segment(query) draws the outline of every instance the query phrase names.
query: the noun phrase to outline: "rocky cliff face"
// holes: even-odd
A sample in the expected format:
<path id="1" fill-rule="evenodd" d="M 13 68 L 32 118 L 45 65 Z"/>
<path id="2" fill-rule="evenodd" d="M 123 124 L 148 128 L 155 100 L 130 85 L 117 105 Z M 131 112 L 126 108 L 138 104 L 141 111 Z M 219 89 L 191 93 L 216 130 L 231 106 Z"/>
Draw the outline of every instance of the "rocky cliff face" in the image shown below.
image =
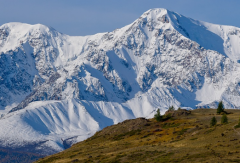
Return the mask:
<path id="1" fill-rule="evenodd" d="M 64 149 L 67 141 L 70 145 L 75 142 L 83 140 L 104 127 L 127 119 L 139 117 L 152 117 L 158 107 L 163 114 L 169 106 L 194 108 L 201 107 L 215 107 L 219 100 L 223 100 L 225 107 L 234 108 L 240 108 L 239 95 L 240 80 L 239 76 L 240 44 L 240 29 L 235 27 L 216 25 L 195 20 L 164 9 L 153 9 L 146 12 L 138 19 L 129 25 L 111 32 L 82 37 L 73 37 L 62 34 L 51 28 L 41 25 L 31 25 L 19 23 L 11 23 L 0 26 L 0 107 L 2 115 L 1 119 L 0 140 L 4 141 L 8 139 L 7 143 L 2 142 L 2 146 L 12 148 L 28 147 L 41 153 L 48 154 Z M 49 148 L 48 152 L 42 152 L 44 148 Z"/>

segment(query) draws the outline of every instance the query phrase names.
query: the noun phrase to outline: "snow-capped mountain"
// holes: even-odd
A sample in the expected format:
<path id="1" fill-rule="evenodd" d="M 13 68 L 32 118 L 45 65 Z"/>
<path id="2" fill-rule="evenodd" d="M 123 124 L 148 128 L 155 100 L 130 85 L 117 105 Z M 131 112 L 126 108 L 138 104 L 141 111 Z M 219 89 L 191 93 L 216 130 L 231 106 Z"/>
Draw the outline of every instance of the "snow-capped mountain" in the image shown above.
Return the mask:
<path id="1" fill-rule="evenodd" d="M 220 99 L 224 101 L 225 108 L 240 108 L 240 28 L 229 26 L 217 25 L 191 19 L 174 12 L 163 9 L 153 9 L 146 12 L 131 24 L 108 33 L 101 33 L 90 36 L 70 36 L 60 33 L 53 29 L 40 24 L 34 25 L 19 23 L 10 23 L 0 26 L 0 106 L 2 117 L 0 121 L 0 137 L 1 147 L 35 151 L 46 155 L 60 151 L 74 143 L 85 139 L 104 127 L 129 119 L 139 117 L 152 117 L 158 107 L 163 114 L 169 106 L 194 108 L 201 107 L 215 107 Z"/>

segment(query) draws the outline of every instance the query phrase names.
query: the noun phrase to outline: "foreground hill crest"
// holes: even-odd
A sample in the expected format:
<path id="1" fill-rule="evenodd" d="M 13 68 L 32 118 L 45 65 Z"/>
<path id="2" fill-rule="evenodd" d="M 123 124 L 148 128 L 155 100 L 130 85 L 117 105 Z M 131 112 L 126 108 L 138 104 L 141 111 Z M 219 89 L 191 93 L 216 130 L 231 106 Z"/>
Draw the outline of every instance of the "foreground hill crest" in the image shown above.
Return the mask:
<path id="1" fill-rule="evenodd" d="M 149 163 L 156 162 L 160 163 L 171 162 L 179 162 L 183 163 L 188 162 L 239 162 L 239 128 L 234 128 L 235 125 L 239 123 L 240 110 L 228 109 L 228 115 L 229 123 L 221 123 L 222 115 L 216 114 L 218 109 L 196 109 L 191 111 L 181 110 L 175 111 L 170 111 L 174 117 L 169 116 L 163 121 L 157 122 L 156 119 L 151 119 L 139 118 L 125 121 L 115 125 L 109 126 L 98 132 L 88 139 L 82 142 L 75 144 L 65 151 L 37 160 L 38 163 L 52 162 L 56 163 L 67 162 L 65 163 L 76 162 L 143 162 Z M 217 122 L 213 127 L 210 123 L 213 116 Z M 180 114 L 184 112 L 188 114 Z"/>
<path id="2" fill-rule="evenodd" d="M 151 117 L 159 107 L 163 114 L 169 106 L 190 108 L 205 107 L 215 107 L 218 101 L 222 100 L 226 108 L 240 108 L 239 91 L 240 81 L 239 77 L 240 28 L 219 25 L 198 21 L 164 9 L 153 9 L 146 12 L 131 24 L 111 32 L 98 34 L 90 36 L 70 36 L 60 33 L 53 29 L 42 25 L 31 25 L 19 23 L 8 23 L 0 27 L 0 108 L 2 113 L 0 134 L 1 146 L 19 149 L 23 146 L 31 147 L 33 151 L 48 154 L 63 150 L 64 142 L 68 142 L 68 146 L 85 139 L 104 127 L 129 119 L 140 117 Z"/>

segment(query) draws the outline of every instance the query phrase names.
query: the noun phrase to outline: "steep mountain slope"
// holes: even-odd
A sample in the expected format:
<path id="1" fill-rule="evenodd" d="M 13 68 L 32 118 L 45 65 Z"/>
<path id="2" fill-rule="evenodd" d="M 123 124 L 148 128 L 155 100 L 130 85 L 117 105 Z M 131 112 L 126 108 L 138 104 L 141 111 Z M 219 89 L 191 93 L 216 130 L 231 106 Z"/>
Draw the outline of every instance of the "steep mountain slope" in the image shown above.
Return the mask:
<path id="1" fill-rule="evenodd" d="M 156 109 L 160 108 L 162 113 L 171 105 L 191 108 L 202 107 L 213 107 L 222 99 L 227 108 L 240 108 L 240 96 L 239 92 L 240 82 L 239 74 L 240 46 L 240 29 L 235 27 L 216 25 L 191 19 L 165 9 L 153 9 L 146 12 L 139 18 L 131 24 L 109 33 L 102 33 L 90 36 L 82 36 L 73 37 L 62 34 L 51 28 L 41 25 L 31 25 L 19 23 L 11 23 L 0 26 L 0 107 L 2 115 L 0 133 L 1 146 L 5 148 L 12 148 L 24 150 L 30 149 L 36 153 L 47 154 L 54 153 L 68 147 L 74 143 L 85 139 L 104 127 L 110 125 L 115 124 L 124 120 L 139 117 L 152 117 Z"/>

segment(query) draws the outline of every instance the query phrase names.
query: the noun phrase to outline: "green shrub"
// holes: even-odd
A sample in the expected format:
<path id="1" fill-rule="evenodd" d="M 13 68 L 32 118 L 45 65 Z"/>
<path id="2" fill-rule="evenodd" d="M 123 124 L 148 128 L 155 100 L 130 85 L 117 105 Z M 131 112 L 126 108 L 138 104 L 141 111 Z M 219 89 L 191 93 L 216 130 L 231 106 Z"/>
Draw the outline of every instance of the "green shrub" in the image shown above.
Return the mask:
<path id="1" fill-rule="evenodd" d="M 221 124 L 227 124 L 228 123 L 228 119 L 226 115 L 227 114 L 223 114 L 221 120 Z"/>
<path id="2" fill-rule="evenodd" d="M 217 124 L 217 120 L 216 120 L 215 116 L 211 119 L 210 126 L 215 126 Z"/>
<path id="3" fill-rule="evenodd" d="M 165 121 L 173 117 L 171 115 L 169 112 L 169 114 L 165 114 L 162 118 L 163 121 Z"/>
<path id="4" fill-rule="evenodd" d="M 233 127 L 236 128 L 240 128 L 240 119 L 239 117 L 239 121 L 237 125 Z"/>
<path id="5" fill-rule="evenodd" d="M 240 128 L 240 124 L 237 125 L 233 127 L 236 129 L 237 128 Z"/>

